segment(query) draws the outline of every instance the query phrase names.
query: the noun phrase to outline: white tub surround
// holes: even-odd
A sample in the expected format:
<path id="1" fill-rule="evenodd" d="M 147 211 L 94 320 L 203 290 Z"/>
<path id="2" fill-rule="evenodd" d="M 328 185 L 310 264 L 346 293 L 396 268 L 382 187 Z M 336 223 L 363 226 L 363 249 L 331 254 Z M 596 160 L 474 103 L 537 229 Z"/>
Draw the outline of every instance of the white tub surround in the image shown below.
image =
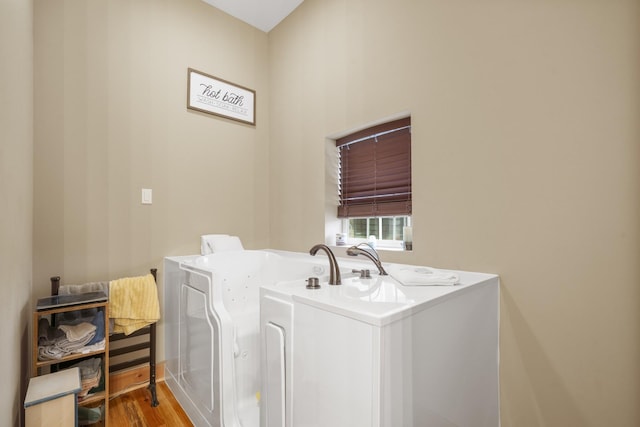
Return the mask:
<path id="1" fill-rule="evenodd" d="M 460 426 L 499 427 L 498 351 L 499 281 L 496 275 L 462 272 L 441 272 L 446 278 L 450 274 L 458 275 L 458 284 L 453 286 L 404 286 L 392 277 L 371 273 L 371 278 L 343 278 L 341 287 L 322 284 L 320 289 L 307 289 L 303 280 L 284 282 L 264 286 L 261 290 L 261 321 L 263 348 L 263 382 L 262 427 L 286 426 L 403 427 L 426 426 L 445 427 Z"/>
<path id="2" fill-rule="evenodd" d="M 167 257 L 164 261 L 165 378 L 168 385 L 187 414 L 196 426 L 259 427 L 260 388 L 260 345 L 259 288 L 263 285 L 272 284 L 281 279 L 286 280 L 315 276 L 327 278 L 327 260 L 323 257 L 314 258 L 308 255 L 299 258 L 295 256 L 285 257 L 272 251 L 232 250 L 200 256 Z"/>
<path id="3" fill-rule="evenodd" d="M 394 275 L 380 277 L 373 269 L 369 278 L 360 278 L 360 270 L 371 270 L 371 262 L 361 257 L 337 258 L 343 285 L 330 285 L 328 256 L 268 250 L 255 251 L 237 250 L 201 256 L 169 257 L 164 260 L 164 299 L 166 382 L 196 426 L 250 427 L 345 427 L 460 426 L 497 427 L 499 423 L 498 386 L 498 313 L 499 281 L 496 275 L 462 272 L 435 271 L 443 276 L 413 277 L 413 286 L 403 286 Z M 424 275 L 423 267 L 383 264 L 391 272 L 409 269 L 410 273 Z M 318 277 L 320 289 L 306 289 L 309 277 Z M 456 276 L 455 286 L 445 280 Z M 437 283 L 441 286 L 425 286 L 423 282 Z"/>

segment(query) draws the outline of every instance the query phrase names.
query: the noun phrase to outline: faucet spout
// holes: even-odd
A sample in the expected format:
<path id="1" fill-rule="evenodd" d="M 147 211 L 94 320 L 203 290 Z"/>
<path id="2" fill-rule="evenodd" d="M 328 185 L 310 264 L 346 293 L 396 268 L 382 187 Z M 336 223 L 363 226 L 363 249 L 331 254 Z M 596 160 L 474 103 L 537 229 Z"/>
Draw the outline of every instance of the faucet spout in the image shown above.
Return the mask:
<path id="1" fill-rule="evenodd" d="M 335 256 L 331 250 L 327 245 L 323 244 L 317 244 L 309 250 L 310 255 L 315 256 L 318 250 L 322 249 L 326 253 L 329 260 L 330 268 L 330 272 L 329 285 L 341 285 L 341 276 L 337 261 Z"/>
<path id="2" fill-rule="evenodd" d="M 365 243 L 361 243 L 360 245 L 349 247 L 346 252 L 349 256 L 365 255 L 368 258 L 375 264 L 379 271 L 379 275 L 388 275 L 388 274 L 383 267 L 378 254 L 373 247 Z M 365 249 L 358 247 L 364 244 L 367 248 Z"/>

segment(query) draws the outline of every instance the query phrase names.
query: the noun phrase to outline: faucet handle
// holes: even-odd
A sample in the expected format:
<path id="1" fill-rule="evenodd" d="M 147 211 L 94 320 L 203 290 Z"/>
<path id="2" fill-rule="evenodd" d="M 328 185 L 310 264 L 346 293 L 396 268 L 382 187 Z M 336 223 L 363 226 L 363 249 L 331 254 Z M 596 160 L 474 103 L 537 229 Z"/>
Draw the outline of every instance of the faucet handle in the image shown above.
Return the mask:
<path id="1" fill-rule="evenodd" d="M 306 281 L 307 283 L 306 288 L 309 289 L 318 289 L 321 287 L 319 283 L 319 279 L 316 277 L 309 277 Z"/>
<path id="2" fill-rule="evenodd" d="M 360 274 L 360 278 L 371 278 L 370 274 L 370 270 L 366 269 L 359 270 L 357 269 L 353 269 L 352 272 L 354 273 L 358 273 Z"/>

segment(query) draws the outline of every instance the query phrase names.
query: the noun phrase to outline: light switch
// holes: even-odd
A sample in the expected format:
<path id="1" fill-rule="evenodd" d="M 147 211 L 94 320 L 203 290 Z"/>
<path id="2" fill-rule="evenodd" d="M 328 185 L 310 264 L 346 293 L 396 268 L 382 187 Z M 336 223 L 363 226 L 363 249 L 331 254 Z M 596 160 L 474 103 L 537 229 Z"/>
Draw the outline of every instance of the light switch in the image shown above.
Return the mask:
<path id="1" fill-rule="evenodd" d="M 142 196 L 141 203 L 144 204 L 152 204 L 152 189 L 144 189 L 143 187 L 142 192 Z"/>

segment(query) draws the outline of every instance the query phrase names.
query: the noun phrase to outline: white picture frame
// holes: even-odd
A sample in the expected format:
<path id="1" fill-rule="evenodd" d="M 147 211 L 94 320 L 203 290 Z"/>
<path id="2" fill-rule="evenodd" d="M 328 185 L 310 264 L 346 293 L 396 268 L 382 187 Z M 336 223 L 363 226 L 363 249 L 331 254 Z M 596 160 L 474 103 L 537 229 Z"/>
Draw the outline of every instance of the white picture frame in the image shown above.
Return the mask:
<path id="1" fill-rule="evenodd" d="M 187 108 L 193 110 L 222 117 L 252 125 L 256 125 L 255 109 L 256 91 L 247 88 L 199 71 L 192 68 L 188 68 L 188 73 Z"/>

